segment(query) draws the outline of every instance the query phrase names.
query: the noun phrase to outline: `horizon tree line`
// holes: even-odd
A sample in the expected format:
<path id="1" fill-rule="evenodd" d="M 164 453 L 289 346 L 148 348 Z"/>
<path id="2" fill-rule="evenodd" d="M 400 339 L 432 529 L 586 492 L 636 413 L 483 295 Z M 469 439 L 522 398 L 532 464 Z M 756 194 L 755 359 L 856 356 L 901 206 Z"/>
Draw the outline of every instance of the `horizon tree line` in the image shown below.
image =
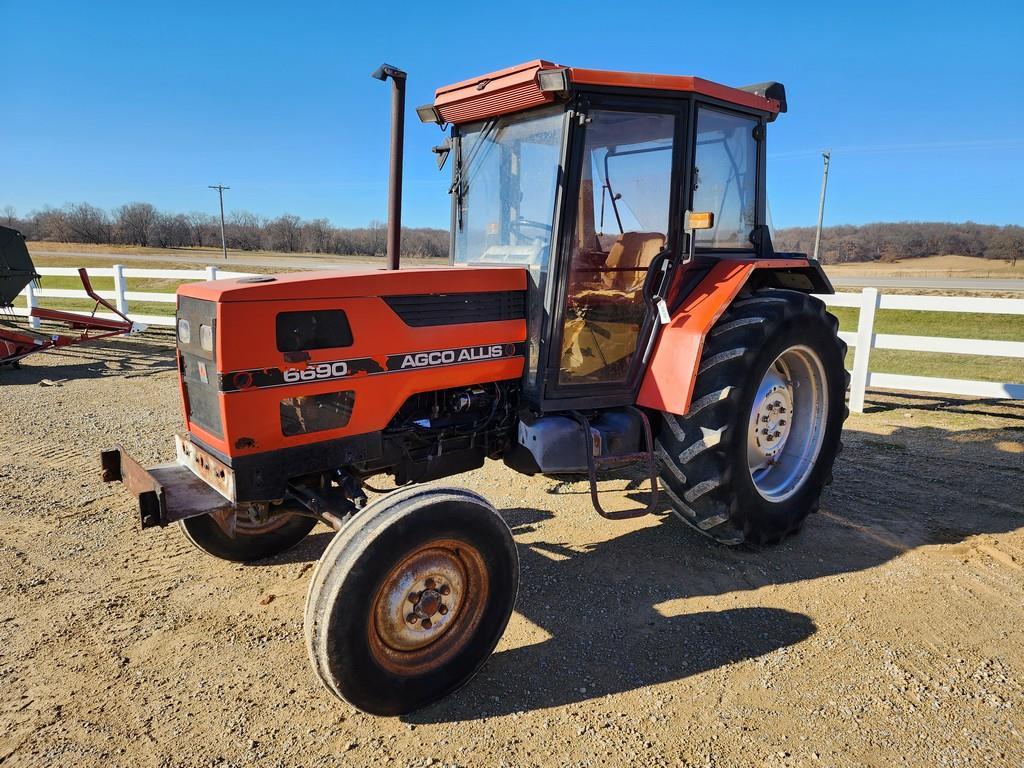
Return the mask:
<path id="1" fill-rule="evenodd" d="M 27 239 L 70 243 L 151 246 L 166 248 L 220 248 L 220 217 L 203 212 L 167 213 L 146 202 L 130 202 L 109 211 L 82 201 L 57 208 L 47 207 L 21 218 L 10 204 L 0 210 L 0 221 L 21 231 Z M 821 256 L 822 263 L 877 261 L 888 262 L 906 258 L 951 254 L 1005 260 L 1015 265 L 1018 258 L 1024 259 L 1024 226 L 968 223 L 936 222 L 897 222 L 828 226 L 822 231 Z M 273 219 L 243 210 L 232 210 L 225 219 L 225 237 L 229 250 L 325 253 L 342 255 L 383 256 L 386 245 L 386 224 L 376 220 L 361 228 L 336 227 L 326 218 L 305 219 L 287 212 Z M 449 234 L 446 229 L 402 227 L 402 256 L 448 258 Z M 810 253 L 813 249 L 815 227 L 776 228 L 773 237 L 776 251 Z"/>

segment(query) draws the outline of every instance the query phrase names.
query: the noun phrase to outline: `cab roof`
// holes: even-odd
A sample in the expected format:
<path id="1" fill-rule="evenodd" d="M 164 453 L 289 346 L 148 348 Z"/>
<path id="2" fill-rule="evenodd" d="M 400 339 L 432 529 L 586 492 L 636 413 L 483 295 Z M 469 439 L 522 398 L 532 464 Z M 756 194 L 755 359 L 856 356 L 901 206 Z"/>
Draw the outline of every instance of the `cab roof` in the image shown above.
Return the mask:
<path id="1" fill-rule="evenodd" d="M 539 59 L 510 67 L 436 89 L 433 107 L 441 121 L 456 124 L 499 116 L 550 103 L 574 88 L 592 86 L 694 93 L 764 113 L 771 119 L 786 110 L 785 93 L 781 84 L 772 82 L 738 88 L 723 85 L 694 76 L 648 74 L 569 67 Z"/>

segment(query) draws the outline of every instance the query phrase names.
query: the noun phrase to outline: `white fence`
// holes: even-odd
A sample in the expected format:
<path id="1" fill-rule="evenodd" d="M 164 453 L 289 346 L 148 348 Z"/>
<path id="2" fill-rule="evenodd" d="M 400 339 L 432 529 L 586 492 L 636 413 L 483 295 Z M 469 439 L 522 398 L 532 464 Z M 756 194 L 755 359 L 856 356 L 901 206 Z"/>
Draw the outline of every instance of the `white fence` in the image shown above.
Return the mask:
<path id="1" fill-rule="evenodd" d="M 887 349 L 947 353 L 953 355 L 993 356 L 1024 359 L 1024 341 L 1000 341 L 885 334 L 874 333 L 874 320 L 877 309 L 892 309 L 939 312 L 964 312 L 1021 316 L 1021 334 L 1024 339 L 1024 299 L 1007 299 L 881 294 L 874 288 L 866 288 L 860 293 L 842 293 L 820 296 L 828 305 L 859 308 L 858 331 L 840 332 L 840 336 L 855 350 L 850 389 L 850 410 L 863 413 L 865 390 L 870 388 L 957 394 L 984 398 L 1024 400 L 1024 382 L 1003 383 L 873 372 L 869 369 L 872 349 Z M 114 291 L 96 291 L 107 300 L 112 299 L 119 310 L 128 314 L 130 301 L 153 302 L 175 304 L 175 293 L 127 290 L 127 280 L 135 278 L 185 280 L 206 280 L 247 276 L 251 273 L 223 271 L 212 265 L 200 270 L 178 270 L 131 268 L 115 265 L 110 268 L 89 268 L 89 277 L 114 277 Z M 22 292 L 29 307 L 37 306 L 39 298 L 88 298 L 82 289 L 38 289 L 31 284 Z M 174 315 L 131 315 L 132 320 L 150 325 L 174 326 Z M 42 268 L 36 270 L 43 276 L 78 276 L 76 268 Z M 950 358 L 950 370 L 956 372 L 955 358 Z M 17 314 L 28 315 L 28 309 L 14 309 Z M 33 327 L 39 328 L 39 320 L 31 319 Z M 103 317 L 114 317 L 108 313 L 96 313 Z"/>
<path id="2" fill-rule="evenodd" d="M 132 291 L 128 289 L 127 282 L 131 278 L 164 279 L 179 281 L 195 280 L 201 281 L 248 276 L 252 273 L 220 270 L 217 266 L 212 265 L 203 269 L 185 270 L 132 268 L 116 265 L 108 268 L 88 268 L 89 278 L 114 277 L 114 291 L 96 289 L 97 294 L 113 303 L 119 311 L 129 315 L 129 301 L 176 304 L 175 292 Z M 40 304 L 39 299 L 60 298 L 89 299 L 82 288 L 68 289 L 37 288 L 31 282 L 20 295 L 25 296 L 27 308 L 14 308 L 15 314 L 28 315 L 31 308 Z M 173 313 L 166 315 L 146 315 L 131 313 L 131 320 L 142 324 L 173 327 L 175 322 Z M 52 267 L 41 267 L 36 270 L 42 277 L 57 276 L 78 278 L 78 268 Z M 96 312 L 97 317 L 116 318 L 111 312 Z M 31 318 L 30 325 L 34 328 L 39 328 L 39 319 Z"/>
<path id="3" fill-rule="evenodd" d="M 840 336 L 855 350 L 851 376 L 849 406 L 852 412 L 863 412 L 865 389 L 873 388 L 956 394 L 983 398 L 1024 400 L 1024 382 L 999 383 L 952 378 L 946 378 L 872 372 L 870 368 L 870 354 L 872 349 L 887 349 L 946 353 L 954 355 L 993 356 L 1024 359 L 1024 342 L 885 334 L 874 333 L 875 314 L 878 309 L 891 309 L 938 312 L 962 312 L 1024 316 L 1024 299 L 997 299 L 964 297 L 881 294 L 874 288 L 864 288 L 861 293 L 842 293 L 818 296 L 828 305 L 859 308 L 858 330 L 854 332 L 840 332 Z M 956 371 L 955 358 L 950 358 L 950 372 Z M 1021 318 L 1021 335 L 1024 339 L 1024 317 Z"/>

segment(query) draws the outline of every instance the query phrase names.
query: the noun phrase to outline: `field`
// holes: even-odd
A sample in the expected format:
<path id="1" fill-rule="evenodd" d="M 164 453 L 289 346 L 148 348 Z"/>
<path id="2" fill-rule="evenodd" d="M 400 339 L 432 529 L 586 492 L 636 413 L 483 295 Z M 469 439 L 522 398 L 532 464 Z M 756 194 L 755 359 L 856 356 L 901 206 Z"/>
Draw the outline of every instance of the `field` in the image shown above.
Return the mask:
<path id="1" fill-rule="evenodd" d="M 119 766 L 601 766 L 1018 766 L 1024 763 L 1024 601 L 1024 404 L 870 394 L 867 413 L 849 418 L 833 484 L 802 532 L 777 548 L 729 550 L 717 547 L 665 514 L 628 522 L 605 522 L 591 509 L 583 485 L 514 475 L 496 462 L 454 481 L 485 493 L 512 525 L 521 555 L 523 580 L 514 617 L 494 657 L 468 686 L 437 705 L 399 720 L 361 716 L 323 691 L 308 668 L 302 638 L 302 607 L 310 570 L 330 538 L 322 527 L 294 550 L 257 566 L 232 565 L 200 554 L 173 528 L 140 533 L 131 498 L 98 480 L 98 448 L 120 441 L 146 464 L 171 459 L 180 413 L 170 332 L 159 332 L 31 358 L 20 371 L 0 370 L 0 488 L 0 689 L 0 766 Z M 622 481 L 607 482 L 607 506 L 621 505 Z"/>
<path id="2" fill-rule="evenodd" d="M 869 275 L 890 277 L 979 278 L 1017 278 L 1024 279 L 1024 259 L 1014 266 L 1006 261 L 951 255 L 943 255 L 908 259 L 890 263 L 874 262 L 827 265 L 826 270 L 831 275 Z"/>

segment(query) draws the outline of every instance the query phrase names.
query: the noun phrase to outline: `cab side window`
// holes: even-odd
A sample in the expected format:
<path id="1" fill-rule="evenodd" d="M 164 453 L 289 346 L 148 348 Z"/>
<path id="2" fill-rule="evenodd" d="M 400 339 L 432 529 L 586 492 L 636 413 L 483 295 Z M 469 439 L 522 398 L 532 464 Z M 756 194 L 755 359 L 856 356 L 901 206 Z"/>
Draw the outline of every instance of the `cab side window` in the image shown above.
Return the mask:
<path id="1" fill-rule="evenodd" d="M 698 231 L 696 246 L 713 248 L 752 249 L 750 235 L 756 224 L 757 161 L 758 154 L 754 131 L 758 124 L 756 119 L 701 106 L 698 113 L 696 140 L 693 211 L 712 211 L 715 215 L 715 227 Z"/>

